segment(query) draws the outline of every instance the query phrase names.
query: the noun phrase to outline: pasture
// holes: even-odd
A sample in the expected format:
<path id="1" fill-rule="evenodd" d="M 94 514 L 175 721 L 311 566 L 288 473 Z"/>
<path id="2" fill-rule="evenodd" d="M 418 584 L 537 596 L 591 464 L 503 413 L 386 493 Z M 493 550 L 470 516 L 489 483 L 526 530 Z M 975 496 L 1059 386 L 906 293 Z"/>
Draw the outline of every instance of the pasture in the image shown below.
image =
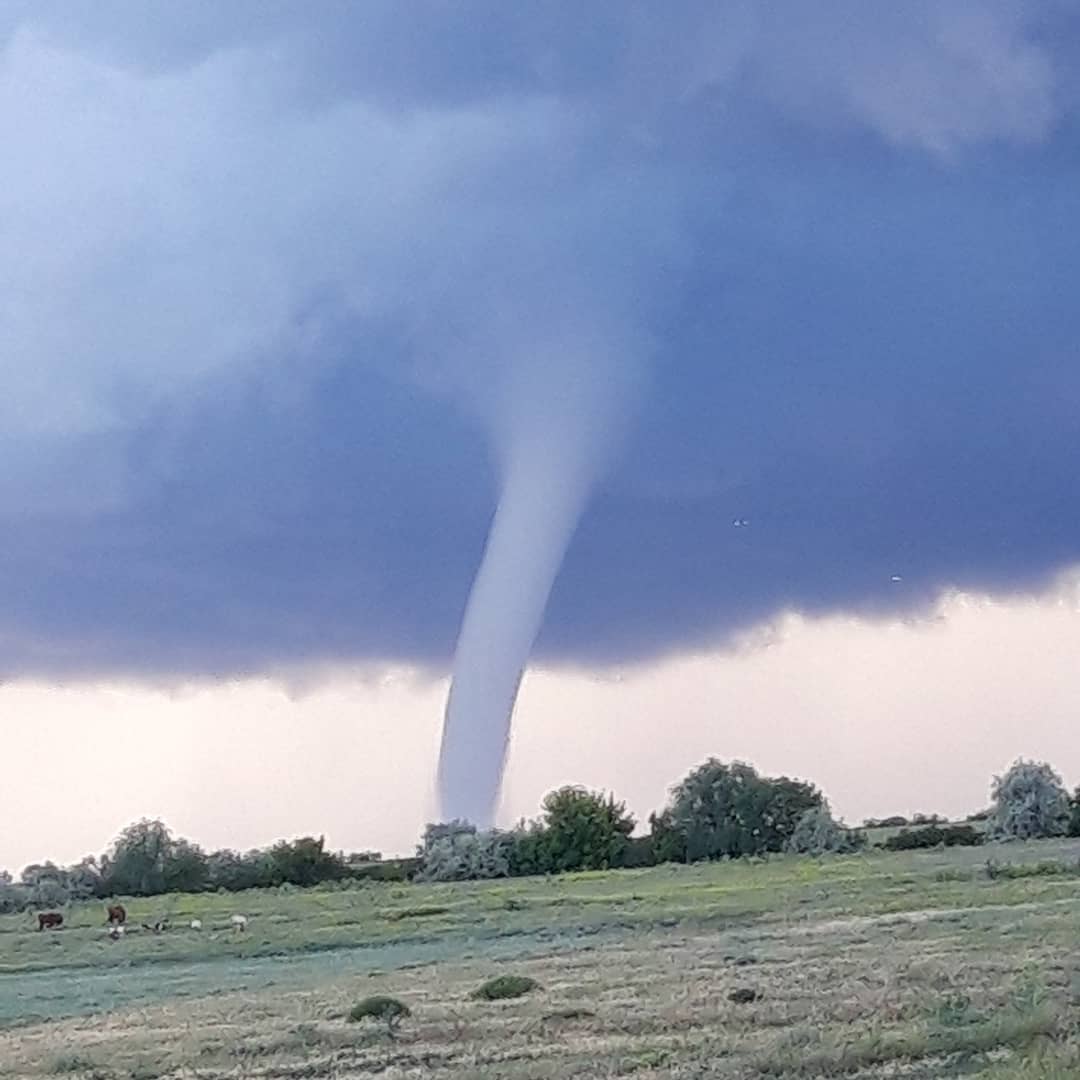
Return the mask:
<path id="1" fill-rule="evenodd" d="M 958 1076 L 995 1080 L 1080 1076 L 1080 840 L 813 860 L 792 858 L 442 886 L 367 885 L 126 900 L 130 923 L 170 918 L 170 930 L 109 940 L 100 902 L 68 908 L 64 930 L 37 932 L 31 914 L 0 918 L 0 1077 L 146 1080 L 161 1077 L 345 1080 L 364 1077 L 503 1078 L 620 1077 L 924 1078 Z M 412 1011 L 393 1035 L 377 1022 L 348 1023 L 351 1005 L 371 994 L 393 995 Z M 513 1000 L 477 1001 L 471 994 L 486 978 L 503 974 L 531 975 L 540 988 Z M 250 919 L 244 932 L 228 926 L 236 912 Z"/>

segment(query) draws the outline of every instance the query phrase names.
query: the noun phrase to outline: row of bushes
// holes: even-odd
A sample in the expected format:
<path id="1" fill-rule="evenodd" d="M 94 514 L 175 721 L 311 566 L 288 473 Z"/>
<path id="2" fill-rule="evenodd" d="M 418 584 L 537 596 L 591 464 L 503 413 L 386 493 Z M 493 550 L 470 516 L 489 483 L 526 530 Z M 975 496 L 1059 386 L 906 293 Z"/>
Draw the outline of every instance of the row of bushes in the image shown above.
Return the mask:
<path id="1" fill-rule="evenodd" d="M 163 822 L 143 820 L 126 828 L 106 854 L 63 869 L 47 862 L 25 868 L 18 883 L 0 872 L 0 913 L 63 904 L 71 900 L 118 895 L 150 896 L 168 892 L 232 891 L 288 885 L 303 887 L 327 882 L 428 880 L 444 881 L 554 873 L 761 855 L 785 851 L 818 854 L 855 851 L 866 844 L 866 835 L 835 820 L 821 791 L 806 781 L 761 776 L 750 764 L 709 759 L 672 788 L 669 804 L 660 812 L 649 816 L 647 834 L 635 837 L 636 820 L 614 796 L 571 786 L 547 794 L 538 818 L 509 830 L 481 831 L 462 821 L 428 825 L 414 859 L 383 861 L 377 852 L 337 853 L 326 850 L 323 838 L 305 837 L 242 853 L 225 849 L 208 853 L 186 839 L 174 838 Z M 1021 761 L 993 782 L 991 809 L 968 820 L 986 819 L 985 837 L 1002 839 L 1080 834 L 1080 788 L 1071 800 L 1058 775 L 1047 764 Z M 952 826 L 935 816 L 915 815 L 922 828 L 904 828 L 878 846 L 893 850 L 979 844 L 985 835 L 970 824 Z M 886 818 L 874 823 L 882 826 L 908 819 Z"/>
<path id="2" fill-rule="evenodd" d="M 577 788 L 562 788 L 546 797 L 540 818 L 510 831 L 479 831 L 464 821 L 429 826 L 418 854 L 421 878 L 434 882 L 617 867 L 643 867 L 665 862 L 742 857 L 783 851 L 819 854 L 855 851 L 866 844 L 866 834 L 835 821 L 822 794 L 811 783 L 761 776 L 746 763 L 726 764 L 711 758 L 672 789 L 672 799 L 665 811 L 650 816 L 648 834 L 632 838 L 635 820 L 615 798 Z M 894 851 L 982 844 L 985 839 L 1027 839 L 1068 834 L 1080 836 L 1080 787 L 1071 800 L 1058 775 L 1047 764 L 1020 760 L 992 783 L 993 806 L 962 824 L 950 824 L 938 814 L 880 820 L 874 825 L 905 825 L 877 846 Z M 970 823 L 985 822 L 985 830 Z"/>
<path id="3" fill-rule="evenodd" d="M 9 874 L 0 873 L 0 913 L 18 912 L 30 908 L 56 907 L 72 901 L 123 895 L 148 896 L 174 892 L 235 891 L 289 885 L 303 887 L 333 881 L 360 880 L 407 881 L 417 872 L 417 860 L 383 860 L 378 852 L 364 852 L 347 855 L 326 851 L 324 838 L 303 837 L 243 853 L 226 849 L 208 853 L 186 839 L 175 838 L 161 821 L 142 820 L 126 828 L 107 853 L 99 858 L 89 857 L 72 867 L 60 867 L 50 862 L 27 866 L 16 883 Z"/>
<path id="4" fill-rule="evenodd" d="M 708 759 L 673 788 L 670 803 L 661 813 L 650 815 L 648 833 L 634 838 L 635 819 L 614 796 L 575 787 L 563 787 L 545 797 L 540 817 L 510 830 L 481 831 L 463 821 L 429 825 L 418 851 L 421 880 L 446 881 L 559 873 L 568 871 L 644 867 L 662 863 L 761 855 L 786 851 L 817 853 L 853 851 L 865 845 L 865 835 L 834 820 L 824 797 L 814 785 L 785 777 L 763 777 L 749 764 Z"/>

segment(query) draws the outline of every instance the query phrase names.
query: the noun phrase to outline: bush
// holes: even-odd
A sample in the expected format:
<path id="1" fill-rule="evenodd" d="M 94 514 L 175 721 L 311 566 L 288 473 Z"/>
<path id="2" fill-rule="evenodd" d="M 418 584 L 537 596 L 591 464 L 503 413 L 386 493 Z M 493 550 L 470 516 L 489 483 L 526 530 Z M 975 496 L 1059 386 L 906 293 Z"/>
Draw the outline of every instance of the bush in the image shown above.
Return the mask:
<path id="1" fill-rule="evenodd" d="M 1068 833 L 1069 837 L 1080 837 L 1080 786 L 1078 786 L 1074 792 L 1071 801 L 1070 815 Z"/>
<path id="2" fill-rule="evenodd" d="M 758 854 L 783 851 L 805 811 L 823 804 L 823 796 L 813 785 L 787 778 L 764 778 L 750 765 L 743 762 L 723 763 L 716 759 L 710 759 L 693 771 L 673 789 L 671 805 L 661 819 L 681 836 L 686 861 Z"/>
<path id="3" fill-rule="evenodd" d="M 384 1022 L 391 1033 L 395 1031 L 402 1021 L 412 1014 L 407 1005 L 395 998 L 383 995 L 374 995 L 366 998 L 354 1005 L 350 1010 L 347 1017 L 349 1022 L 361 1022 L 368 1019 Z"/>
<path id="4" fill-rule="evenodd" d="M 969 824 L 961 825 L 932 825 L 917 829 L 902 829 L 895 835 L 885 840 L 880 846 L 886 850 L 896 851 L 934 848 L 940 846 L 977 846 L 983 843 L 985 838 L 983 834 Z"/>
<path id="5" fill-rule="evenodd" d="M 614 796 L 590 791 L 580 787 L 567 786 L 546 794 L 542 806 L 543 813 L 541 829 L 543 836 L 541 846 L 548 864 L 542 868 L 547 872 L 606 869 L 621 866 L 635 822 L 622 802 L 617 802 Z"/>
<path id="6" fill-rule="evenodd" d="M 5 874 L 0 881 L 0 915 L 22 913 L 30 904 L 30 890 L 21 884 L 15 884 L 10 880 L 10 876 Z"/>
<path id="7" fill-rule="evenodd" d="M 472 995 L 475 999 L 492 1001 L 516 998 L 523 996 L 539 988 L 539 984 L 531 977 L 518 975 L 503 975 L 491 979 L 482 984 Z"/>
<path id="8" fill-rule="evenodd" d="M 816 855 L 831 853 L 851 853 L 865 845 L 865 834 L 845 827 L 834 819 L 827 804 L 823 803 L 804 812 L 787 843 L 786 850 L 793 853 Z"/>
<path id="9" fill-rule="evenodd" d="M 345 876 L 346 870 L 344 860 L 339 856 L 325 850 L 325 839 L 321 837 L 302 837 L 290 842 L 280 841 L 271 848 L 269 854 L 275 884 L 286 883 L 301 887 L 306 887 L 329 881 L 338 880 Z"/>
<path id="10" fill-rule="evenodd" d="M 907 818 L 901 815 L 896 815 L 880 819 L 868 818 L 863 821 L 863 827 L 867 829 L 907 827 L 910 823 Z"/>
<path id="11" fill-rule="evenodd" d="M 656 849 L 651 835 L 629 838 L 621 860 L 621 867 L 626 868 L 645 868 L 657 865 Z"/>
<path id="12" fill-rule="evenodd" d="M 515 839 L 511 834 L 495 830 L 480 832 L 471 827 L 447 831 L 438 826 L 428 826 L 421 850 L 419 869 L 416 874 L 417 881 L 444 882 L 501 878 L 511 876 L 511 857 Z"/>
<path id="13" fill-rule="evenodd" d="M 418 874 L 421 868 L 421 860 L 417 858 L 385 859 L 377 862 L 351 864 L 347 869 L 348 878 L 359 882 L 370 881 L 403 883 L 413 880 Z"/>
<path id="14" fill-rule="evenodd" d="M 1020 759 L 1003 776 L 994 778 L 992 790 L 993 802 L 988 828 L 993 839 L 1012 840 L 1036 839 L 1063 835 L 1069 830 L 1071 805 L 1069 798 L 1060 778 L 1048 764 Z"/>

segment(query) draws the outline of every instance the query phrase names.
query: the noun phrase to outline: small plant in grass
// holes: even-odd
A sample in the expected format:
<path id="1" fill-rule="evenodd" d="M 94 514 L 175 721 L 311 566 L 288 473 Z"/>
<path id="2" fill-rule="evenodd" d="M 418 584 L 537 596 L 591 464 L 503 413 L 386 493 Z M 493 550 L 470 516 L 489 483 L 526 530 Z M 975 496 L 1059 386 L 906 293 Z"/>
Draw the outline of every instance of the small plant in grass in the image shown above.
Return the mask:
<path id="1" fill-rule="evenodd" d="M 370 1020 L 380 1021 L 386 1024 L 388 1033 L 393 1035 L 402 1021 L 412 1013 L 406 1004 L 395 998 L 384 995 L 374 995 L 363 999 L 352 1007 L 348 1014 L 348 1020 L 355 1023 Z"/>
<path id="2" fill-rule="evenodd" d="M 985 1018 L 973 1008 L 969 997 L 962 993 L 953 993 L 945 996 L 938 1001 L 934 1010 L 934 1018 L 940 1027 L 958 1027 L 979 1022 Z"/>
<path id="3" fill-rule="evenodd" d="M 98 1067 L 96 1062 L 78 1053 L 63 1053 L 52 1060 L 49 1071 L 56 1075 L 66 1075 L 76 1073 L 93 1073 Z"/>
<path id="4" fill-rule="evenodd" d="M 481 985 L 472 995 L 475 999 L 491 1001 L 515 998 L 523 996 L 539 988 L 539 984 L 531 977 L 519 975 L 504 975 L 490 979 Z"/>
<path id="5" fill-rule="evenodd" d="M 544 1016 L 544 1021 L 570 1021 L 591 1019 L 595 1018 L 596 1013 L 588 1008 L 571 1006 L 553 1010 Z"/>

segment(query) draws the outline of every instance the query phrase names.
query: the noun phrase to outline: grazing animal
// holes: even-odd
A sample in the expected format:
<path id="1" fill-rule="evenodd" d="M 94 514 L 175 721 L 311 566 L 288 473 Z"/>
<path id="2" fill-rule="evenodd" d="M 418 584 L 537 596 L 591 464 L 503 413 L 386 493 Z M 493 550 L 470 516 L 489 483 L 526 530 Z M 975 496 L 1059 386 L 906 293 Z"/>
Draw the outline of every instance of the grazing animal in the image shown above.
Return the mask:
<path id="1" fill-rule="evenodd" d="M 47 912 L 38 914 L 38 930 L 58 928 L 62 926 L 63 922 L 63 915 L 58 912 Z"/>
<path id="2" fill-rule="evenodd" d="M 123 925 L 126 921 L 127 914 L 124 906 L 120 904 L 107 906 L 108 925 Z"/>
<path id="3" fill-rule="evenodd" d="M 109 927 L 108 934 L 109 938 L 114 941 L 118 940 L 125 935 L 125 926 L 122 924 L 114 924 Z"/>
<path id="4" fill-rule="evenodd" d="M 247 926 L 247 917 L 243 915 L 232 915 L 230 921 L 232 928 L 241 931 L 245 930 Z"/>
<path id="5" fill-rule="evenodd" d="M 190 928 L 193 930 L 200 931 L 202 928 L 202 921 L 199 919 L 192 919 L 190 923 Z"/>

